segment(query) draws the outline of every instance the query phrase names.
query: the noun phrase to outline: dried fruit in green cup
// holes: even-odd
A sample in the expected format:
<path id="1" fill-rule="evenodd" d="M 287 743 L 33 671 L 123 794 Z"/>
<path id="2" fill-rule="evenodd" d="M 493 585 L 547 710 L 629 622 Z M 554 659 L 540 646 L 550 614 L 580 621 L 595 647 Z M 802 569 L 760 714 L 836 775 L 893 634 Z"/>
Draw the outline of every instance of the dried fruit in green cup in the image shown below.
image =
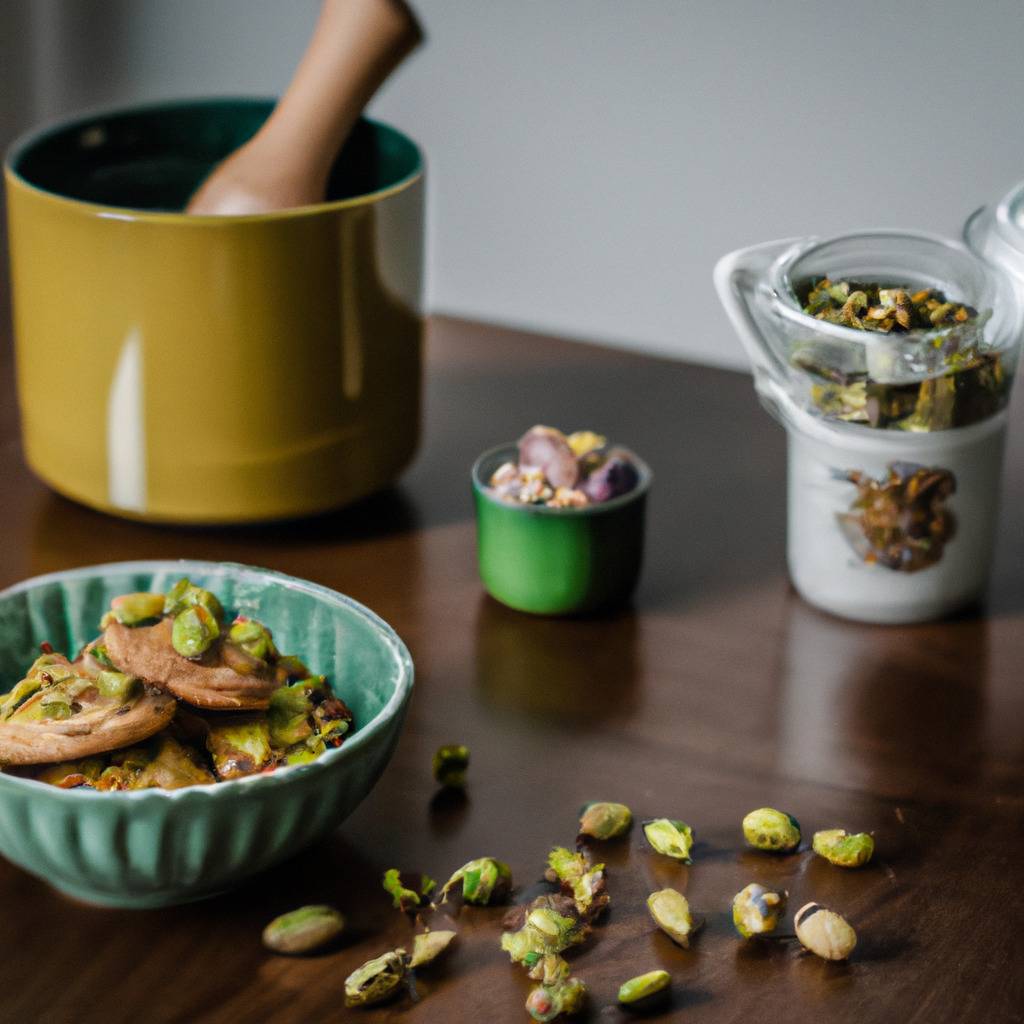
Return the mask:
<path id="1" fill-rule="evenodd" d="M 441 956 L 450 946 L 458 934 L 452 930 L 435 930 L 414 935 L 412 954 L 408 964 L 410 969 L 425 966 Z"/>
<path id="2" fill-rule="evenodd" d="M 208 650 L 218 638 L 220 631 L 216 618 L 207 608 L 200 604 L 183 609 L 174 619 L 172 633 L 172 645 L 177 653 L 187 658 L 197 658 Z"/>
<path id="3" fill-rule="evenodd" d="M 466 774 L 470 759 L 470 752 L 467 746 L 460 744 L 448 744 L 438 748 L 434 755 L 432 765 L 434 778 L 441 786 L 459 788 L 464 786 Z"/>
<path id="4" fill-rule="evenodd" d="M 299 954 L 313 951 L 327 944 L 343 931 L 345 924 L 344 916 L 330 905 L 308 905 L 279 916 L 273 920 L 265 927 L 262 937 L 265 946 L 275 952 L 287 954 Z"/>
<path id="5" fill-rule="evenodd" d="M 639 976 L 632 978 L 621 985 L 618 992 L 618 1001 L 625 1005 L 634 1005 L 658 993 L 662 992 L 670 985 L 671 977 L 667 971 L 659 969 L 651 971 Z"/>
<path id="6" fill-rule="evenodd" d="M 478 905 L 487 905 L 501 902 L 510 894 L 512 886 L 512 876 L 508 865 L 494 858 L 484 857 L 470 861 L 455 872 L 444 885 L 439 894 L 439 902 L 444 902 L 453 888 L 461 882 L 462 886 L 462 896 L 465 902 Z"/>
<path id="7" fill-rule="evenodd" d="M 843 829 L 830 829 L 816 832 L 813 837 L 812 844 L 815 853 L 837 866 L 848 868 L 860 867 L 870 860 L 874 851 L 874 841 L 872 835 L 865 833 L 849 834 Z"/>
<path id="8" fill-rule="evenodd" d="M 687 864 L 693 863 L 690 854 L 693 843 L 693 830 L 683 821 L 661 818 L 645 822 L 643 827 L 646 839 L 655 852 L 681 861 Z"/>
<path id="9" fill-rule="evenodd" d="M 797 939 L 807 950 L 824 959 L 834 961 L 845 960 L 854 949 L 857 939 L 855 931 L 842 916 L 816 903 L 812 902 L 803 906 L 795 915 L 794 922 Z"/>
<path id="10" fill-rule="evenodd" d="M 772 808 L 760 808 L 749 813 L 744 817 L 742 825 L 744 836 L 749 845 L 758 850 L 774 852 L 789 852 L 797 848 L 801 839 L 800 826 L 796 819 L 790 815 Z"/>
<path id="11" fill-rule="evenodd" d="M 369 1006 L 381 1003 L 392 997 L 398 990 L 406 976 L 407 970 L 404 950 L 397 949 L 370 960 L 351 973 L 345 981 L 345 1006 L 350 1007 Z"/>
<path id="12" fill-rule="evenodd" d="M 579 825 L 579 836 L 586 836 L 600 840 L 606 840 L 619 837 L 628 832 L 632 822 L 631 810 L 625 804 L 610 802 L 592 802 L 582 807 Z"/>
<path id="13" fill-rule="evenodd" d="M 780 915 L 784 912 L 788 895 L 787 891 L 771 889 L 757 883 L 751 883 L 734 896 L 732 913 L 734 926 L 739 934 L 745 938 L 749 938 L 770 933 L 777 927 Z"/>
<path id="14" fill-rule="evenodd" d="M 689 948 L 690 937 L 700 927 L 699 922 L 695 922 L 690 910 L 687 898 L 671 887 L 651 893 L 647 901 L 648 910 L 655 923 L 675 942 L 685 948 Z"/>

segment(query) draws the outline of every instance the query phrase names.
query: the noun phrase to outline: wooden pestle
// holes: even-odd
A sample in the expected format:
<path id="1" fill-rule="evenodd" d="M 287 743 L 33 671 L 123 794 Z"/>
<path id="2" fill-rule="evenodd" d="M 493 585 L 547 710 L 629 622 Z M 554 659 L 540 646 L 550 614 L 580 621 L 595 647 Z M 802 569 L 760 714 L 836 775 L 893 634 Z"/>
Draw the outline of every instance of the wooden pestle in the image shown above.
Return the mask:
<path id="1" fill-rule="evenodd" d="M 323 202 L 330 169 L 339 149 L 368 101 L 385 79 L 422 38 L 420 26 L 404 0 L 325 0 L 312 38 L 292 80 L 270 117 L 252 138 L 215 167 L 187 204 L 186 213 L 214 215 L 254 214 Z"/>

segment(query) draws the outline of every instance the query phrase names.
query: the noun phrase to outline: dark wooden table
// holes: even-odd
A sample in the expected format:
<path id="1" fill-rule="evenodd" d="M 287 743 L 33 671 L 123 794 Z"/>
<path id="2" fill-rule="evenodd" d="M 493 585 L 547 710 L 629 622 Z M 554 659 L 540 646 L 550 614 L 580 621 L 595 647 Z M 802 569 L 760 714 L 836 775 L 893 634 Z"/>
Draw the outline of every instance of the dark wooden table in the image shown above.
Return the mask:
<path id="1" fill-rule="evenodd" d="M 442 878 L 468 859 L 486 854 L 506 859 L 523 889 L 539 879 L 550 845 L 572 843 L 579 804 L 594 798 L 626 801 L 638 815 L 683 817 L 700 839 L 691 869 L 645 852 L 639 833 L 599 851 L 609 866 L 612 913 L 571 961 L 591 990 L 590 1020 L 620 1021 L 614 993 L 625 978 L 660 965 L 674 976 L 670 1019 L 689 1021 L 995 1022 L 1024 1020 L 1024 458 L 1022 408 L 1016 408 L 996 574 L 988 611 L 942 624 L 910 628 L 862 628 L 816 613 L 790 591 L 784 570 L 784 438 L 757 405 L 747 376 L 450 321 L 432 324 L 427 425 L 422 455 L 397 488 L 351 510 L 308 523 L 246 529 L 176 530 L 115 521 L 55 497 L 29 474 L 20 457 L 8 359 L 0 399 L 0 585 L 79 564 L 157 556 L 239 560 L 278 568 L 347 592 L 376 610 L 405 637 L 417 665 L 417 686 L 403 739 L 379 787 L 333 838 L 228 896 L 158 912 L 120 912 L 74 905 L 14 867 L 0 863 L 0 1019 L 7 1021 L 309 1021 L 358 1018 L 342 1006 L 343 979 L 357 964 L 409 939 L 409 928 L 378 886 L 389 865 Z M 647 569 L 632 608 L 594 621 L 548 621 L 511 613 L 483 595 L 476 574 L 467 467 L 477 453 L 537 422 L 600 428 L 641 452 L 654 468 Z M 421 1000 L 361 1014 L 364 1020 L 523 1022 L 528 981 L 498 948 L 500 910 L 466 909 L 459 918 L 459 947 L 420 980 Z M 845 913 L 861 936 L 853 960 L 840 966 L 799 955 L 792 943 L 742 944 L 727 917 L 732 895 L 751 879 L 788 887 L 793 909 L 812 897 Z M 806 853 L 779 859 L 743 851 L 739 824 L 745 812 L 764 803 L 789 809 L 811 830 L 838 824 L 876 832 L 878 859 L 862 872 L 843 872 Z M 313 900 L 337 903 L 352 921 L 348 943 L 328 955 L 295 960 L 271 956 L 260 946 L 260 927 L 274 914 Z M 687 952 L 654 930 L 643 906 L 647 893 L 666 884 L 683 889 L 708 926 Z M 428 767 L 436 745 L 452 739 L 472 745 L 471 784 L 463 801 L 437 794 Z"/>

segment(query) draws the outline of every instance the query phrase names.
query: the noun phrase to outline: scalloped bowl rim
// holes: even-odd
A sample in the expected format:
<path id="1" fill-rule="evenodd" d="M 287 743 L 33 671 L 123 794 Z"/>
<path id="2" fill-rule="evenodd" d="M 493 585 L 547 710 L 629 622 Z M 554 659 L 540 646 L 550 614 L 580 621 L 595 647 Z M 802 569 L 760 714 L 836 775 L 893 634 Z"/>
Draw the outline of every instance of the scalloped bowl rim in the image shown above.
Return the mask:
<path id="1" fill-rule="evenodd" d="M 38 781 L 0 772 L 0 791 L 9 786 L 47 794 L 51 799 L 152 802 L 171 800 L 195 801 L 226 798 L 254 787 L 280 787 L 326 771 L 357 754 L 399 711 L 411 692 L 414 675 L 413 663 L 407 647 L 390 625 L 360 602 L 328 587 L 274 570 L 238 563 L 188 559 L 144 559 L 131 561 L 105 563 L 58 571 L 29 578 L 0 591 L 0 601 L 49 582 L 101 575 L 106 572 L 153 574 L 180 570 L 185 575 L 225 570 L 235 576 L 270 580 L 289 589 L 304 591 L 333 605 L 344 607 L 367 621 L 378 635 L 391 648 L 398 672 L 394 691 L 385 704 L 369 722 L 361 726 L 339 747 L 328 750 L 313 762 L 281 767 L 270 773 L 212 783 L 203 783 L 172 790 L 154 788 L 134 791 L 97 791 L 83 788 L 65 789 Z"/>

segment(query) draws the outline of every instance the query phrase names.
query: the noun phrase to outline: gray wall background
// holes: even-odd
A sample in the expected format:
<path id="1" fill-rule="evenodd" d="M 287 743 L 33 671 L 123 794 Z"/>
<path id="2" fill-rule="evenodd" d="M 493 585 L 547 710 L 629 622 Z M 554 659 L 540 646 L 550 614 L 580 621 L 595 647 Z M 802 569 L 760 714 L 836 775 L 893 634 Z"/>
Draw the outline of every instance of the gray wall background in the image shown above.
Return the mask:
<path id="1" fill-rule="evenodd" d="M 371 112 L 400 126 L 423 143 L 429 158 L 429 306 L 434 310 L 725 365 L 746 365 L 710 287 L 711 265 L 726 250 L 770 238 L 886 225 L 956 233 L 967 213 L 1024 177 L 1024 143 L 1019 112 L 1024 83 L 1024 4 L 1019 0 L 846 0 L 718 0 L 423 0 L 417 5 L 431 38 L 375 100 Z M 0 0 L 0 140 L 30 123 L 99 104 L 208 93 L 277 93 L 285 85 L 315 21 L 316 0 Z"/>

